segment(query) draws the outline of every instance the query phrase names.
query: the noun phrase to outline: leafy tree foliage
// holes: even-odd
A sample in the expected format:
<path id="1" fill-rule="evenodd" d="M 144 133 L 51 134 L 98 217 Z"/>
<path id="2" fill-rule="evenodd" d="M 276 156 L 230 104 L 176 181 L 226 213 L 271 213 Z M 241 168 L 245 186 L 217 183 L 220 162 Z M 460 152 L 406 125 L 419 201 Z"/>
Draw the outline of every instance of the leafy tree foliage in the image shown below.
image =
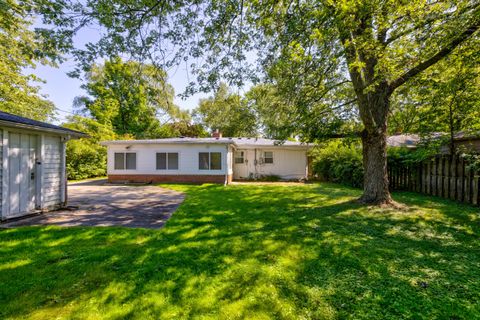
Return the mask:
<path id="1" fill-rule="evenodd" d="M 477 44 L 466 47 L 451 55 L 403 88 L 394 98 L 392 108 L 392 115 L 390 121 L 390 132 L 399 132 L 416 133 L 427 135 L 433 132 L 449 132 L 451 151 L 453 155 L 454 151 L 452 137 L 459 132 L 476 133 L 480 130 L 480 54 L 478 50 L 472 49 L 480 46 L 478 39 L 470 39 Z"/>
<path id="2" fill-rule="evenodd" d="M 245 95 L 248 107 L 256 114 L 257 125 L 263 136 L 276 139 L 281 139 L 293 134 L 298 134 L 303 133 L 301 129 L 294 126 L 290 120 L 291 116 L 294 111 L 294 106 L 287 101 L 279 94 L 276 86 L 272 84 L 260 84 L 251 88 Z"/>
<path id="3" fill-rule="evenodd" d="M 33 74 L 24 74 L 24 68 L 34 68 L 38 63 L 54 65 L 58 53 L 55 48 L 50 48 L 46 38 L 39 32 L 32 31 L 32 20 L 28 15 L 29 10 L 26 3 L 22 1 L 8 0 L 0 2 L 0 110 L 39 120 L 46 120 L 54 115 L 54 104 L 39 92 L 39 87 L 34 83 L 42 81 Z"/>
<path id="4" fill-rule="evenodd" d="M 199 106 L 193 111 L 198 120 L 212 131 L 218 129 L 222 132 L 224 136 L 233 137 L 254 137 L 257 133 L 257 124 L 255 115 L 249 107 L 245 100 L 238 94 L 232 93 L 226 84 L 222 83 L 219 87 L 214 96 L 200 101 Z"/>
<path id="5" fill-rule="evenodd" d="M 128 134 L 138 138 L 153 138 L 165 136 L 164 127 L 162 130 L 160 119 L 167 121 L 171 119 L 184 118 L 189 116 L 184 113 L 173 103 L 174 91 L 170 84 L 166 84 L 165 73 L 152 65 L 144 65 L 134 61 L 123 62 L 118 56 L 107 61 L 102 65 L 94 65 L 87 75 L 87 83 L 83 86 L 89 97 L 76 97 L 76 105 L 86 114 L 90 115 L 100 123 L 107 126 L 111 126 L 114 132 L 120 135 Z"/>
<path id="6" fill-rule="evenodd" d="M 468 38 L 476 37 L 480 24 L 480 3 L 470 0 L 440 1 L 347 0 L 343 1 L 320 0 L 297 2 L 236 0 L 227 2 L 214 0 L 180 2 L 121 0 L 84 1 L 76 10 L 81 22 L 95 22 L 106 28 L 105 38 L 78 56 L 81 61 L 87 62 L 102 54 L 129 52 L 134 57 L 145 58 L 163 66 L 182 63 L 192 56 L 193 62 L 189 64 L 196 76 L 198 89 L 207 89 L 224 78 L 240 85 L 253 77 L 247 54 L 253 52 L 258 53 L 257 65 L 264 75 L 279 86 L 281 92 L 295 108 L 291 121 L 298 123 L 308 122 L 313 115 L 323 116 L 335 124 L 331 127 L 339 132 L 343 121 L 356 114 L 362 125 L 363 161 L 365 173 L 363 202 L 389 203 L 386 151 L 387 120 L 389 116 L 392 96 L 397 89 L 443 59 L 459 47 L 468 45 Z"/>
<path id="7" fill-rule="evenodd" d="M 164 127 L 168 129 L 167 133 L 164 137 L 181 137 L 179 136 L 188 137 L 208 137 L 209 135 L 202 124 L 198 123 L 192 123 L 189 121 L 183 120 L 165 124 Z"/>

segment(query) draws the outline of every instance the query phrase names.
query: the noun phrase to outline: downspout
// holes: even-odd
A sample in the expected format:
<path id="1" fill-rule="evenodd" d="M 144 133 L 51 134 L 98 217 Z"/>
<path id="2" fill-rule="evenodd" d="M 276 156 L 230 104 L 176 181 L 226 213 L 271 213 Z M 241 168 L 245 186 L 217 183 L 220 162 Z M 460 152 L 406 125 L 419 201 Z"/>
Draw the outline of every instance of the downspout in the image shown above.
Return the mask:
<path id="1" fill-rule="evenodd" d="M 256 181 L 257 177 L 257 150 L 255 147 L 254 152 L 254 178 Z"/>
<path id="2" fill-rule="evenodd" d="M 306 164 L 305 177 L 305 181 L 307 181 L 309 177 L 310 172 L 309 171 L 309 167 L 310 163 L 308 153 L 308 149 L 305 153 L 306 159 Z"/>
<path id="3" fill-rule="evenodd" d="M 228 169 L 229 171 L 228 164 L 229 149 L 229 145 L 227 145 L 226 148 L 225 167 L 225 176 L 224 185 L 225 187 L 228 183 Z"/>

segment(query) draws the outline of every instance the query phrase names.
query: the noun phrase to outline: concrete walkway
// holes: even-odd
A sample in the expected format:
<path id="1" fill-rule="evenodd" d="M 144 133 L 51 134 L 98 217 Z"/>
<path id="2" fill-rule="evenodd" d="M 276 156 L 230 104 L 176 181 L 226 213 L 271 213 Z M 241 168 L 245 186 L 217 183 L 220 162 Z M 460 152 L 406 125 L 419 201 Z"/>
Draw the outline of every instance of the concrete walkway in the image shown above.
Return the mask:
<path id="1" fill-rule="evenodd" d="M 183 201 L 185 196 L 181 193 L 159 187 L 151 186 L 111 185 L 106 183 L 106 180 L 93 180 L 89 181 L 69 184 L 68 188 L 69 206 L 73 210 L 62 210 L 37 215 L 27 218 L 2 224 L 1 227 L 10 227 L 40 225 L 76 226 L 116 226 L 150 228 L 160 228 Z"/>

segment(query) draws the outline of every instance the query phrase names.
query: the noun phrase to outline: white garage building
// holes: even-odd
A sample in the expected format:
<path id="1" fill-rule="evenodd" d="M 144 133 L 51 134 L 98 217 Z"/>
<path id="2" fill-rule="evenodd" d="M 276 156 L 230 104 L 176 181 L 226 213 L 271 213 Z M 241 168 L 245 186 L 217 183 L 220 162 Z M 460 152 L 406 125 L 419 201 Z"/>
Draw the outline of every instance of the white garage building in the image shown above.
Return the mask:
<path id="1" fill-rule="evenodd" d="M 207 182 L 228 184 L 233 180 L 257 179 L 267 176 L 276 176 L 285 180 L 299 180 L 308 178 L 308 159 L 307 154 L 309 145 L 298 142 L 288 141 L 282 142 L 268 139 L 254 138 L 231 138 L 214 137 L 210 138 L 169 138 L 165 139 L 108 141 L 102 142 L 107 148 L 108 159 L 107 164 L 108 178 L 110 182 L 191 182 L 198 183 Z"/>
<path id="2" fill-rule="evenodd" d="M 84 133 L 79 132 L 42 122 L 14 115 L 0 111 L 0 214 L 1 220 L 8 219 L 42 211 L 58 208 L 66 203 L 66 189 L 65 144 L 71 138 L 86 137 Z"/>

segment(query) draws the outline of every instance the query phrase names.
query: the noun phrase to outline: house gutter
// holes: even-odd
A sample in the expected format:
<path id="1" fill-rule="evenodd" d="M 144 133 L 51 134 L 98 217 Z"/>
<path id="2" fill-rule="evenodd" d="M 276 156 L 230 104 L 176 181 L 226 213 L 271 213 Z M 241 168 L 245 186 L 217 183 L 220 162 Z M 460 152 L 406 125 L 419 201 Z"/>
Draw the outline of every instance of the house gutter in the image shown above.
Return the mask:
<path id="1" fill-rule="evenodd" d="M 7 127 L 20 129 L 24 129 L 43 132 L 47 132 L 65 135 L 72 137 L 79 138 L 85 137 L 86 138 L 90 136 L 86 134 L 81 132 L 74 131 L 66 129 L 64 130 L 62 129 L 48 128 L 32 125 L 27 124 L 23 124 L 15 122 L 0 120 L 0 125 L 6 126 Z"/>

